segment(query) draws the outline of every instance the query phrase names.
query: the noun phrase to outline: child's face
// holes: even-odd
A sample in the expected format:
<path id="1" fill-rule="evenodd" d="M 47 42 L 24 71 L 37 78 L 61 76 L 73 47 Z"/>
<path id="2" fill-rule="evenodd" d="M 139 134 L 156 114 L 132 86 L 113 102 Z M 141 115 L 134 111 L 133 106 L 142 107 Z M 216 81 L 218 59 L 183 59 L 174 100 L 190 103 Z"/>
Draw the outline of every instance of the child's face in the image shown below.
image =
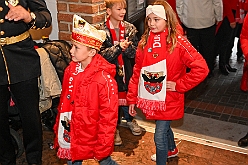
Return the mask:
<path id="1" fill-rule="evenodd" d="M 158 16 L 153 13 L 152 13 L 148 15 L 147 18 L 148 26 L 150 30 L 154 33 L 156 33 L 164 31 L 167 25 L 166 21 L 162 18 Z"/>
<path id="2" fill-rule="evenodd" d="M 126 7 L 125 9 L 122 3 L 116 3 L 116 5 L 115 3 L 111 9 L 109 8 L 107 8 L 107 11 L 108 15 L 117 21 L 123 21 L 124 19 L 124 17 L 126 13 Z"/>
<path id="3" fill-rule="evenodd" d="M 95 49 L 91 49 L 83 45 L 73 41 L 70 43 L 72 43 L 72 47 L 70 51 L 72 57 L 72 61 L 77 62 L 85 63 L 89 64 L 91 61 L 93 56 L 96 54 L 96 50 Z"/>

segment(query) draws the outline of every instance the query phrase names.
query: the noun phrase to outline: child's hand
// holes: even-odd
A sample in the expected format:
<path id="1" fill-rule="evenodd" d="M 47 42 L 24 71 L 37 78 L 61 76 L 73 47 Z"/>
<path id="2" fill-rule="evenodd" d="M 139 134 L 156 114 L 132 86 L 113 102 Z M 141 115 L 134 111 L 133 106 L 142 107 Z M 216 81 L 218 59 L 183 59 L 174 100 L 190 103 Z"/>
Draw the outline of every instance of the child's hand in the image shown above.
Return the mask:
<path id="1" fill-rule="evenodd" d="M 122 49 L 122 51 L 125 51 L 131 43 L 131 41 L 128 41 L 128 37 L 127 36 L 126 40 L 120 42 L 120 46 Z"/>
<path id="2" fill-rule="evenodd" d="M 167 89 L 165 90 L 170 91 L 176 91 L 175 86 L 176 86 L 176 82 L 171 81 L 167 81 L 166 83 L 166 87 Z"/>
<path id="3" fill-rule="evenodd" d="M 135 109 L 134 111 L 135 104 L 130 104 L 129 107 L 129 113 L 131 116 L 135 116 L 137 113 Z"/>

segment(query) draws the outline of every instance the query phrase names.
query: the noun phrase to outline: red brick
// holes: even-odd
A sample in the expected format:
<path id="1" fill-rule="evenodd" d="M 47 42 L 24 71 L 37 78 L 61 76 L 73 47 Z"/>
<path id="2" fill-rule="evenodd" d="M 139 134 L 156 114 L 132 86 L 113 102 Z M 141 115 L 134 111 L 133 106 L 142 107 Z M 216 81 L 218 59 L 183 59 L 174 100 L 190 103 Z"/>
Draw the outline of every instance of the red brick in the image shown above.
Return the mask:
<path id="1" fill-rule="evenodd" d="M 215 112 L 222 113 L 225 107 L 223 106 L 217 105 L 214 111 Z"/>
<path id="2" fill-rule="evenodd" d="M 58 24 L 59 28 L 59 31 L 69 31 L 69 24 L 64 23 L 60 23 Z"/>
<path id="3" fill-rule="evenodd" d="M 57 0 L 57 2 L 79 2 L 81 0 Z"/>
<path id="4" fill-rule="evenodd" d="M 192 100 L 189 106 L 192 108 L 197 108 L 200 102 Z"/>
<path id="5" fill-rule="evenodd" d="M 233 111 L 233 107 L 225 107 L 223 111 L 224 114 L 228 114 L 231 115 Z"/>
<path id="6" fill-rule="evenodd" d="M 191 104 L 191 100 L 185 99 L 185 106 L 189 106 Z"/>
<path id="7" fill-rule="evenodd" d="M 105 17 L 105 13 L 102 14 L 93 16 L 84 16 L 84 19 L 91 24 L 94 24 L 99 23 L 104 21 Z"/>
<path id="8" fill-rule="evenodd" d="M 99 2 L 104 2 L 104 0 L 81 0 L 82 3 L 93 3 L 91 4 Z"/>
<path id="9" fill-rule="evenodd" d="M 71 33 L 69 33 L 59 32 L 59 38 L 60 40 L 71 41 Z"/>
<path id="10" fill-rule="evenodd" d="M 235 108 L 234 107 L 232 114 L 234 116 L 240 116 L 242 112 L 242 110 Z"/>
<path id="11" fill-rule="evenodd" d="M 242 117 L 247 118 L 248 118 L 248 111 L 243 110 L 241 114 Z"/>
<path id="12" fill-rule="evenodd" d="M 72 24 L 71 25 L 70 23 L 69 28 L 70 26 L 69 31 L 72 32 Z"/>
<path id="13" fill-rule="evenodd" d="M 98 3 L 97 5 L 91 5 L 75 4 L 69 4 L 69 10 L 70 12 L 79 13 L 85 13 L 89 14 L 98 13 L 99 11 L 99 7 Z"/>
<path id="14" fill-rule="evenodd" d="M 65 3 L 57 3 L 57 10 L 60 11 L 67 11 L 67 4 Z"/>
<path id="15" fill-rule="evenodd" d="M 208 105 L 208 103 L 202 102 L 201 101 L 197 108 L 204 110 L 205 110 Z"/>
<path id="16" fill-rule="evenodd" d="M 73 18 L 73 14 L 68 14 L 58 13 L 57 18 L 58 16 L 58 21 L 72 22 Z"/>
<path id="17" fill-rule="evenodd" d="M 214 112 L 212 111 L 215 111 L 216 105 L 214 104 L 209 103 L 206 108 L 206 110 Z"/>

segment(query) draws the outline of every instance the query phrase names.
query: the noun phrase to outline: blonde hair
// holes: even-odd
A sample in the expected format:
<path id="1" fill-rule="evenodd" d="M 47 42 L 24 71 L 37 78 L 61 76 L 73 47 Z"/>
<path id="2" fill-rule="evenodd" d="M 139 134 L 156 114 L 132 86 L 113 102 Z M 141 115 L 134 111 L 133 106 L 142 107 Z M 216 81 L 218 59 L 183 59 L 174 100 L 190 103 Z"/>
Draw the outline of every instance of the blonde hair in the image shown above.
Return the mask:
<path id="1" fill-rule="evenodd" d="M 126 2 L 126 0 L 105 0 L 106 9 L 107 8 L 112 9 L 112 8 L 115 4 L 120 3 L 125 9 L 127 7 Z"/>
<path id="2" fill-rule="evenodd" d="M 171 6 L 165 1 L 158 0 L 153 3 L 153 5 L 160 5 L 164 6 L 165 12 L 166 12 L 166 16 L 167 20 L 166 19 L 168 31 L 168 35 L 166 39 L 166 42 L 169 47 L 169 51 L 171 54 L 176 46 L 177 40 L 176 36 L 177 32 L 177 26 L 179 23 L 178 21 L 175 13 Z M 145 18 L 145 30 L 142 36 L 139 44 L 139 48 L 144 49 L 144 48 L 147 43 L 148 36 L 149 34 L 149 30 L 147 18 Z"/>

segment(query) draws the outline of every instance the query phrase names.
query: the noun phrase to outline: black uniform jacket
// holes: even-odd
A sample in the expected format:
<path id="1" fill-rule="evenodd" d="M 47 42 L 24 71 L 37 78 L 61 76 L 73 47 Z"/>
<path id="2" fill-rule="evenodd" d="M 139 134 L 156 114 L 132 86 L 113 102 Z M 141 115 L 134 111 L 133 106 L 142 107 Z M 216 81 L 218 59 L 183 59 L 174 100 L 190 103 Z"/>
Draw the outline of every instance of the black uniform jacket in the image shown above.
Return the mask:
<path id="1" fill-rule="evenodd" d="M 12 84 L 31 79 L 40 76 L 41 72 L 40 67 L 40 59 L 38 54 L 34 48 L 34 43 L 31 37 L 29 37 L 17 43 L 6 45 L 1 45 L 0 58 L 0 85 Z M 0 0 L 0 38 L 2 39 L 6 37 L 18 36 L 31 28 L 31 25 L 27 24 L 22 21 L 8 21 L 5 17 L 9 10 L 9 7 L 5 4 L 5 0 Z M 19 4 L 31 12 L 35 13 L 36 17 L 34 26 L 33 27 L 37 29 L 40 29 L 48 27 L 51 25 L 51 15 L 48 9 L 44 0 L 19 0 L 18 6 Z"/>

